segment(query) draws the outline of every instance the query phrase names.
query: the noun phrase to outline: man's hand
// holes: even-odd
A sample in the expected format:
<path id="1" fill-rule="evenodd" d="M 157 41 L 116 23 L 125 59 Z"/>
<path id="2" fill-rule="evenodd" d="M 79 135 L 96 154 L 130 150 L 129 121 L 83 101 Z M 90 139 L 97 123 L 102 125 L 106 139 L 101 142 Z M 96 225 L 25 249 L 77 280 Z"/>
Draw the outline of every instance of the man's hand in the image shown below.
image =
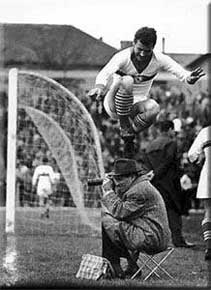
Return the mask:
<path id="1" fill-rule="evenodd" d="M 152 170 L 150 171 L 145 175 L 149 178 L 150 182 L 154 177 L 154 175 L 155 175 L 153 170 Z"/>
<path id="2" fill-rule="evenodd" d="M 107 195 L 109 192 L 113 190 L 114 185 L 113 181 L 109 175 L 106 175 L 103 181 L 102 188 L 103 193 L 103 197 Z"/>
<path id="3" fill-rule="evenodd" d="M 197 165 L 201 165 L 202 166 L 205 161 L 205 154 L 203 151 L 198 157 L 197 161 L 196 162 Z"/>
<path id="4" fill-rule="evenodd" d="M 205 75 L 205 73 L 204 73 L 202 68 L 199 67 L 197 68 L 193 71 L 192 71 L 190 75 L 187 79 L 187 82 L 190 84 L 195 84 L 195 82 L 199 80 L 201 77 Z"/>
<path id="5" fill-rule="evenodd" d="M 91 97 L 95 96 L 97 101 L 100 101 L 102 97 L 103 93 L 103 88 L 99 87 L 94 87 L 96 88 L 91 89 L 88 94 L 89 97 Z"/>

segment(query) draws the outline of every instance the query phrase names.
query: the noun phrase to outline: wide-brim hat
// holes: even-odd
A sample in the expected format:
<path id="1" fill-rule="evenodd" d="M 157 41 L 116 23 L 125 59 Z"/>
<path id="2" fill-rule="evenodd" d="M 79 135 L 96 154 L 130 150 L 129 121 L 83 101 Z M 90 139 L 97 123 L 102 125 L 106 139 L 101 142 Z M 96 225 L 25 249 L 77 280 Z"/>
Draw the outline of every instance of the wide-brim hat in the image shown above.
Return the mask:
<path id="1" fill-rule="evenodd" d="M 113 171 L 110 174 L 113 176 L 128 176 L 133 174 L 137 174 L 146 173 L 144 168 L 133 159 L 121 158 L 116 160 L 115 159 L 114 167 Z"/>

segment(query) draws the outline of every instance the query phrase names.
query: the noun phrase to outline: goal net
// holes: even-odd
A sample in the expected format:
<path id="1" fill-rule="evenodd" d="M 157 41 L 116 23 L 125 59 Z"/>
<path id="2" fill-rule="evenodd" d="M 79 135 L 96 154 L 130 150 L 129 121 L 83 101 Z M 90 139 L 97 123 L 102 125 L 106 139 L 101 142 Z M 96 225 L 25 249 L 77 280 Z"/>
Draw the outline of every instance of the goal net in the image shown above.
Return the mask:
<path id="1" fill-rule="evenodd" d="M 97 186 L 88 186 L 87 182 L 88 178 L 101 178 L 104 174 L 103 164 L 100 143 L 97 130 L 91 116 L 82 103 L 68 90 L 57 82 L 41 75 L 13 69 L 9 73 L 8 129 L 7 174 L 6 231 L 13 232 L 35 234 L 71 234 L 97 233 L 100 229 L 100 194 L 101 188 Z M 53 179 L 51 180 L 50 197 L 46 206 L 46 199 L 42 200 L 39 195 L 38 185 L 43 175 L 39 173 L 35 184 L 33 184 L 35 170 L 38 166 L 42 166 L 45 158 L 53 170 Z"/>

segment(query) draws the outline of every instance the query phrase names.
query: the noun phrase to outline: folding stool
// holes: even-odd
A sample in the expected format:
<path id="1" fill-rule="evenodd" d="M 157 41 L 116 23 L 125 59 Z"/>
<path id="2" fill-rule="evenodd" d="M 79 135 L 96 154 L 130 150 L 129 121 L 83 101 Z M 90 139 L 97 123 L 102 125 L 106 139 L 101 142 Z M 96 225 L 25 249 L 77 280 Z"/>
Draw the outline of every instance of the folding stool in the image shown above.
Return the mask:
<path id="1" fill-rule="evenodd" d="M 149 272 L 145 277 L 143 280 L 145 281 L 153 274 L 154 274 L 159 278 L 161 278 L 161 273 L 162 273 L 169 277 L 170 279 L 175 280 L 173 277 L 162 265 L 167 258 L 173 253 L 174 249 L 175 248 L 169 247 L 166 250 L 156 254 L 152 255 L 147 254 L 142 252 L 139 253 L 138 264 L 140 261 L 141 265 L 137 271 L 132 275 L 131 279 L 134 279 L 142 270 L 145 266 L 147 268 Z"/>

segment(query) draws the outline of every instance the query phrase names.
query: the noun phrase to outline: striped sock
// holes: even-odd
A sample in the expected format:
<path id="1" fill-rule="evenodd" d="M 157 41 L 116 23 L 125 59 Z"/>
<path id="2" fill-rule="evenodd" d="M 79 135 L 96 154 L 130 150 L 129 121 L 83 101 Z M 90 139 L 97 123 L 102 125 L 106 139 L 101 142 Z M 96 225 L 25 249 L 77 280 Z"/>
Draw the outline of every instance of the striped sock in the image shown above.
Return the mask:
<path id="1" fill-rule="evenodd" d="M 149 127 L 152 123 L 152 122 L 148 120 L 147 115 L 146 113 L 141 113 L 137 114 L 133 120 L 134 124 L 134 130 L 139 132 L 140 131 L 141 131 Z"/>
<path id="2" fill-rule="evenodd" d="M 207 221 L 207 218 L 206 221 L 203 221 L 202 224 L 203 238 L 205 242 L 205 244 L 207 256 L 207 258 L 205 254 L 205 259 L 208 259 L 208 255 L 210 260 L 211 256 L 210 258 L 211 252 L 211 221 Z"/>
<path id="3" fill-rule="evenodd" d="M 133 95 L 128 94 L 125 90 L 123 90 L 119 89 L 115 97 L 115 105 L 116 111 L 119 116 L 124 116 L 129 115 L 133 104 Z"/>

